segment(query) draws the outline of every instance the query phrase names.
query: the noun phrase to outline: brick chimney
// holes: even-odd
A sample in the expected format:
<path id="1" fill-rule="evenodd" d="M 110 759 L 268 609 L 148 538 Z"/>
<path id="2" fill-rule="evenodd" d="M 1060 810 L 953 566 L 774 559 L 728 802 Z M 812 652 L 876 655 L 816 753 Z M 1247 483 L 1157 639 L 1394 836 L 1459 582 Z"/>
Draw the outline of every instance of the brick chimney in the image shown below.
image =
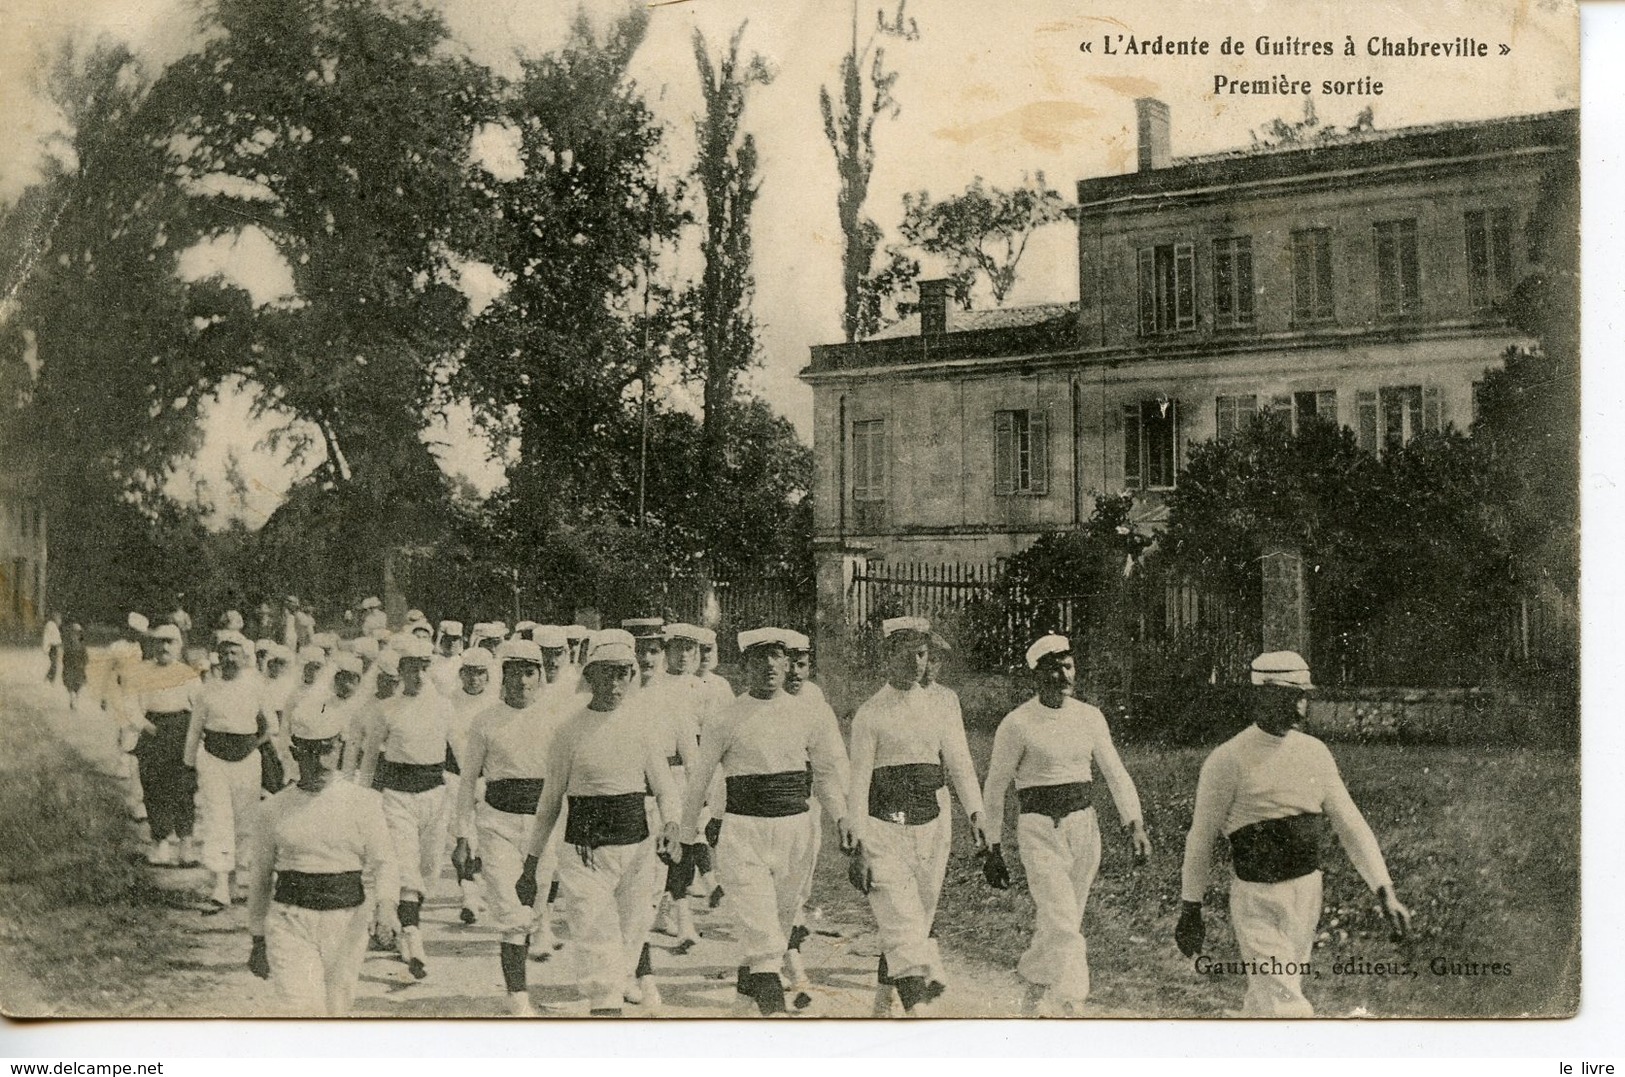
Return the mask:
<path id="1" fill-rule="evenodd" d="M 1140 98 L 1135 100 L 1138 138 L 1138 170 L 1143 171 L 1168 167 L 1171 163 L 1170 109 L 1166 103 L 1154 98 Z"/>
<path id="2" fill-rule="evenodd" d="M 921 336 L 935 336 L 946 332 L 948 296 L 951 281 L 945 278 L 918 281 Z"/>

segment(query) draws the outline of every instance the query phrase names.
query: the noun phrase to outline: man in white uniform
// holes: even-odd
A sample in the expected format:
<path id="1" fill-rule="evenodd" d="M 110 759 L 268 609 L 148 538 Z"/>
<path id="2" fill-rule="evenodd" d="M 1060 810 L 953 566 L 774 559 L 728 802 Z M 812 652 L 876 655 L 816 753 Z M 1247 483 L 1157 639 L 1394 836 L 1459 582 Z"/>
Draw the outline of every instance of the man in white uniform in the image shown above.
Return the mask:
<path id="1" fill-rule="evenodd" d="M 488 691 L 495 660 L 484 648 L 476 648 L 456 656 L 457 680 L 449 690 L 438 688 L 451 702 L 452 724 L 450 732 L 446 768 L 447 790 L 445 794 L 448 810 L 452 810 L 460 801 L 460 788 L 465 780 L 462 776 L 467 744 L 473 720 L 478 713 L 491 705 L 494 695 Z M 462 901 L 459 917 L 463 925 L 472 925 L 478 922 L 478 879 L 482 866 L 477 834 L 472 834 L 462 856 L 458 856 L 455 844 L 452 851 L 452 862 Z M 469 783 L 478 783 L 478 774 L 465 779 Z M 431 664 L 431 679 L 435 669 Z"/>
<path id="2" fill-rule="evenodd" d="M 439 622 L 439 633 L 435 642 L 436 652 L 430 668 L 430 676 L 437 689 L 449 697 L 456 697 L 460 684 L 460 657 L 464 650 L 462 637 L 463 627 L 461 622 L 453 620 L 443 620 Z"/>
<path id="3" fill-rule="evenodd" d="M 1222 833 L 1229 841 L 1234 876 L 1230 888 L 1231 920 L 1248 980 L 1242 1016 L 1310 1017 L 1314 1010 L 1302 993 L 1301 977 L 1308 970 L 1321 907 L 1322 889 L 1319 849 L 1324 814 L 1359 874 L 1376 895 L 1385 917 L 1401 937 L 1409 931 L 1410 911 L 1399 902 L 1377 841 L 1349 794 L 1326 744 L 1295 729 L 1307 713 L 1307 694 L 1313 687 L 1307 663 L 1296 652 L 1263 653 L 1252 662 L 1253 724 L 1214 750 L 1201 769 L 1182 873 L 1183 911 L 1175 932 L 1176 945 L 1188 959 L 1200 955 L 1205 936 L 1201 907 L 1209 880 L 1213 843 Z"/>
<path id="4" fill-rule="evenodd" d="M 823 840 L 822 811 L 810 800 L 807 818 L 812 835 L 803 864 L 803 876 L 797 912 L 789 937 L 785 960 L 789 988 L 794 990 L 792 1003 L 796 1009 L 805 1009 L 813 1000 L 807 990 L 809 979 L 802 959 L 801 945 L 811 935 L 807 925 L 807 908 L 812 891 L 818 854 Z M 836 737 L 840 737 L 838 720 L 828 705 L 821 688 L 811 680 L 811 640 L 800 632 L 791 632 L 788 650 L 789 665 L 783 687 L 787 694 L 805 699 Z M 842 783 L 849 782 L 849 776 L 843 772 Z"/>
<path id="5" fill-rule="evenodd" d="M 1137 863 L 1143 863 L 1151 852 L 1137 791 L 1118 755 L 1102 712 L 1074 697 L 1075 663 L 1067 637 L 1046 634 L 1029 647 L 1025 659 L 1037 682 L 1037 693 L 1002 719 L 995 736 L 984 797 L 989 848 L 983 864 L 985 878 L 997 889 L 1007 889 L 1010 879 L 1000 851 L 1006 791 L 1013 781 L 1017 790 L 1019 852 L 1036 909 L 1036 926 L 1030 945 L 1018 963 L 1018 973 L 1028 984 L 1027 1012 L 1069 1017 L 1080 1011 L 1090 991 L 1087 943 L 1081 929 L 1085 908 L 1101 859 L 1101 836 L 1092 791 L 1095 766 L 1105 778 Z"/>
<path id="6" fill-rule="evenodd" d="M 854 877 L 868 897 L 880 931 L 883 950 L 877 973 L 877 1005 L 892 987 L 908 1015 L 924 1015 L 946 987 L 933 926 L 951 846 L 951 817 L 945 787 L 950 780 L 969 818 L 977 850 L 985 848 L 981 794 L 959 712 L 919 684 L 928 658 L 930 627 L 924 618 L 902 617 L 884 621 L 888 680 L 854 715 L 851 736 L 851 788 L 847 809 L 857 847 Z"/>
<path id="7" fill-rule="evenodd" d="M 718 846 L 718 867 L 733 906 L 742 968 L 738 989 L 764 1015 L 787 1012 L 780 971 L 799 904 L 812 830 L 805 817 L 814 792 L 835 820 L 844 845 L 848 844 L 844 752 L 838 734 L 804 698 L 783 693 L 789 648 L 798 638 L 784 629 L 764 628 L 740 633 L 739 645 L 745 661 L 750 690 L 706 725 L 698 767 L 691 773 L 683 815 L 684 863 L 695 864 L 699 854 L 699 821 L 714 774 L 720 769 L 726 784 L 726 810 Z"/>
<path id="8" fill-rule="evenodd" d="M 196 770 L 198 816 L 195 834 L 200 844 L 200 860 L 213 876 L 211 893 L 204 910 L 206 915 L 222 912 L 232 901 L 231 874 L 235 868 L 240 886 L 246 890 L 253 832 L 253 813 L 260 800 L 262 763 L 259 749 L 269 736 L 269 723 L 264 714 L 264 690 L 262 680 L 249 664 L 250 642 L 237 632 L 220 632 L 216 646 L 220 662 L 219 676 L 202 684 L 189 725 L 183 760 Z"/>
<path id="9" fill-rule="evenodd" d="M 579 988 L 589 996 L 593 1016 L 615 1016 L 621 1013 L 625 986 L 631 980 L 655 912 L 654 898 L 663 860 L 669 862 L 677 848 L 677 800 L 668 765 L 636 713 L 623 705 L 636 672 L 633 641 L 625 631 L 607 630 L 595 635 L 584 667 L 593 698 L 567 718 L 556 734 L 530 840 L 530 848 L 516 890 L 526 905 L 536 901 L 539 871 L 550 838 L 562 812 L 566 819 L 559 861 L 560 889 L 569 910 Z M 650 833 L 645 797 L 652 790 L 663 823 L 658 839 Z M 660 1002 L 650 984 L 643 996 L 651 1012 Z"/>

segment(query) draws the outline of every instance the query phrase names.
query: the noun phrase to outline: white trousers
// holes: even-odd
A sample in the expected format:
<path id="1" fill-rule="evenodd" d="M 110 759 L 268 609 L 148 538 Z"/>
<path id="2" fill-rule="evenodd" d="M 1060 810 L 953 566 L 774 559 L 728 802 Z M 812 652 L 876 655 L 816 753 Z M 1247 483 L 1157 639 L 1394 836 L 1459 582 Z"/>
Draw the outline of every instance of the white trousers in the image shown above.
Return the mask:
<path id="1" fill-rule="evenodd" d="M 515 890 L 529 846 L 534 815 L 501 812 L 482 801 L 476 805 L 475 813 L 483 864 L 480 877 L 490 922 L 500 933 L 503 943 L 523 944 L 533 931 L 535 921 L 541 915 L 557 862 L 558 840 L 549 840 L 540 859 L 537 871 L 538 895 L 534 909 L 521 905 Z"/>
<path id="2" fill-rule="evenodd" d="M 872 864 L 873 882 L 868 898 L 878 926 L 889 974 L 893 979 L 909 976 L 941 977 L 941 958 L 935 938 L 929 937 L 946 872 L 951 840 L 951 815 L 942 811 L 935 820 L 925 824 L 907 825 L 870 818 L 865 821 L 864 847 Z"/>
<path id="3" fill-rule="evenodd" d="M 194 833 L 200 844 L 200 859 L 205 869 L 222 874 L 235 869 L 245 873 L 253 843 L 254 819 L 261 794 L 261 756 L 257 750 L 238 762 L 227 762 L 200 748 L 196 757 L 197 789 L 197 818 Z"/>
<path id="4" fill-rule="evenodd" d="M 314 910 L 273 902 L 266 923 L 266 948 L 279 1007 L 289 1016 L 318 1017 L 341 1017 L 349 1014 L 357 988 L 373 904 L 370 900 L 352 909 Z"/>
<path id="5" fill-rule="evenodd" d="M 1086 904 L 1101 861 L 1101 839 L 1095 810 L 1074 811 L 1056 824 L 1050 817 L 1032 812 L 1019 815 L 1017 827 L 1019 852 L 1036 910 L 1035 929 L 1030 945 L 1018 962 L 1018 974 L 1029 983 L 1046 986 L 1059 1001 L 1081 1003 L 1087 999 L 1090 988 L 1087 944 L 1081 928 Z"/>
<path id="6" fill-rule="evenodd" d="M 438 878 L 445 853 L 446 811 L 446 786 L 442 785 L 423 792 L 409 793 L 386 789 L 382 793 L 383 809 L 400 871 L 400 887 L 403 895 L 410 891 L 426 898 L 433 881 Z"/>
<path id="7" fill-rule="evenodd" d="M 802 899 L 804 866 L 812 836 L 805 814 L 768 818 L 726 813 L 717 850 L 717 871 L 734 913 L 741 963 L 749 966 L 752 973 L 777 973 L 783 961 L 789 935 Z"/>
<path id="8" fill-rule="evenodd" d="M 1313 1017 L 1313 1008 L 1302 993 L 1301 978 L 1308 969 L 1321 910 L 1323 876 L 1319 870 L 1296 879 L 1278 883 L 1255 883 L 1232 878 L 1230 896 L 1232 925 L 1243 961 L 1259 962 L 1259 972 L 1249 972 L 1242 1016 L 1263 1017 Z"/>
<path id="9" fill-rule="evenodd" d="M 620 1006 L 625 985 L 631 980 L 656 914 L 655 879 L 661 878 L 664 865 L 656 856 L 653 837 L 636 844 L 601 846 L 591 851 L 592 865 L 586 864 L 574 845 L 561 848 L 557 862 L 561 896 L 568 904 L 578 987 L 589 997 L 594 1007 Z M 541 887 L 547 886 L 539 868 L 538 881 Z M 538 903 L 545 899 L 545 888 L 538 896 Z"/>
<path id="10" fill-rule="evenodd" d="M 809 804 L 807 816 L 810 836 L 801 864 L 802 876 L 797 907 L 796 922 L 805 925 L 806 907 L 811 897 L 818 856 L 821 849 L 823 830 L 821 805 L 814 801 Z"/>

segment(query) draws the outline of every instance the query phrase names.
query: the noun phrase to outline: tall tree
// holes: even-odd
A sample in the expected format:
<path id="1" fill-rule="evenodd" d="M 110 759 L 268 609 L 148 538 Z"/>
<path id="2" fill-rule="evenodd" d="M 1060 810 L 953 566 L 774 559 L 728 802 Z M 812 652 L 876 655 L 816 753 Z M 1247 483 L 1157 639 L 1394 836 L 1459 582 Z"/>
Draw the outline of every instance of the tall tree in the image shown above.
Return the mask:
<path id="1" fill-rule="evenodd" d="M 1017 278 L 1018 265 L 1034 232 L 1066 217 L 1068 209 L 1065 199 L 1048 185 L 1041 171 L 1010 190 L 988 185 L 978 175 L 964 193 L 936 202 L 924 191 L 904 195 L 904 214 L 899 230 L 904 240 L 923 251 L 948 258 L 961 278 L 979 274 L 987 281 L 997 305 L 1002 306 Z"/>
<path id="2" fill-rule="evenodd" d="M 756 324 L 749 307 L 753 291 L 751 214 L 758 195 L 757 152 L 753 135 L 739 133 L 749 88 L 770 83 L 775 74 L 761 56 L 753 54 L 747 62 L 740 56 L 740 46 L 747 24 L 742 22 L 729 40 L 726 52 L 714 64 L 703 34 L 696 29 L 692 42 L 706 106 L 697 123 L 698 151 L 695 173 L 705 207 L 704 235 L 700 244 L 704 267 L 698 295 L 699 333 L 703 364 L 703 433 L 698 478 L 701 489 L 710 489 L 718 473 L 723 446 L 727 442 L 726 424 L 740 374 L 754 363 L 757 353 Z"/>
<path id="3" fill-rule="evenodd" d="M 842 236 L 843 329 L 848 343 L 855 342 L 874 327 L 864 325 L 864 288 L 883 232 L 863 211 L 875 160 L 873 133 L 876 120 L 883 114 L 895 118 L 901 109 L 892 93 L 898 73 L 886 70 L 883 38 L 917 40 L 918 23 L 905 15 L 906 0 L 900 0 L 894 16 L 888 19 L 883 9 L 877 12 L 876 26 L 860 46 L 857 0 L 853 3 L 850 48 L 841 60 L 839 102 L 827 87 L 820 87 L 820 105 L 826 138 L 835 156 L 839 183 L 837 206 Z"/>

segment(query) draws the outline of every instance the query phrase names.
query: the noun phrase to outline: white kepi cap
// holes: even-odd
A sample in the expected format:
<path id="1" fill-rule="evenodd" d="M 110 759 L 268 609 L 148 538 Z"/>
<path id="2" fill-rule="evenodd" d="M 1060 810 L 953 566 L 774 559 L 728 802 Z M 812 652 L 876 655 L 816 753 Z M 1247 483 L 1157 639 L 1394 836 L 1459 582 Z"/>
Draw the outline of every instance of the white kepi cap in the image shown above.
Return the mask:
<path id="1" fill-rule="evenodd" d="M 138 633 L 145 634 L 149 631 L 149 620 L 144 615 L 137 612 L 130 612 L 127 617 L 127 626 L 132 630 Z"/>
<path id="2" fill-rule="evenodd" d="M 1070 653 L 1071 645 L 1068 637 L 1051 633 L 1041 637 L 1028 647 L 1025 657 L 1028 668 L 1036 670 L 1040 661 L 1049 655 Z"/>
<path id="3" fill-rule="evenodd" d="M 633 638 L 630 632 L 620 629 L 606 629 L 590 635 L 587 657 L 583 665 L 583 669 L 597 662 L 611 662 L 630 665 L 635 665 L 635 647 Z"/>
<path id="4" fill-rule="evenodd" d="M 539 624 L 532 627 L 532 641 L 540 649 L 562 650 L 568 646 L 569 641 L 563 627 L 555 625 L 543 625 Z"/>
<path id="5" fill-rule="evenodd" d="M 784 629 L 772 627 L 763 627 L 740 632 L 737 639 L 739 649 L 742 653 L 756 646 L 776 644 L 789 650 L 794 648 L 798 634 Z"/>
<path id="6" fill-rule="evenodd" d="M 543 663 L 540 647 L 534 641 L 521 639 L 512 639 L 504 642 L 496 649 L 495 661 L 505 666 L 510 663 L 527 663 L 540 667 Z"/>
<path id="7" fill-rule="evenodd" d="M 1275 651 L 1259 655 L 1251 664 L 1251 683 L 1256 686 L 1280 686 L 1308 690 L 1313 689 L 1309 667 L 1301 655 L 1294 651 Z"/>
<path id="8" fill-rule="evenodd" d="M 473 647 L 463 651 L 458 660 L 458 666 L 459 670 L 471 668 L 489 670 L 493 668 L 495 661 L 490 651 L 481 647 Z"/>
<path id="9" fill-rule="evenodd" d="M 296 740 L 324 741 L 342 734 L 345 730 L 344 709 L 337 707 L 318 706 L 295 708 L 289 727 L 290 736 Z"/>
<path id="10" fill-rule="evenodd" d="M 886 619 L 882 623 L 882 630 L 883 636 L 888 638 L 899 632 L 913 632 L 928 636 L 930 632 L 930 621 L 924 617 L 905 616 Z"/>

